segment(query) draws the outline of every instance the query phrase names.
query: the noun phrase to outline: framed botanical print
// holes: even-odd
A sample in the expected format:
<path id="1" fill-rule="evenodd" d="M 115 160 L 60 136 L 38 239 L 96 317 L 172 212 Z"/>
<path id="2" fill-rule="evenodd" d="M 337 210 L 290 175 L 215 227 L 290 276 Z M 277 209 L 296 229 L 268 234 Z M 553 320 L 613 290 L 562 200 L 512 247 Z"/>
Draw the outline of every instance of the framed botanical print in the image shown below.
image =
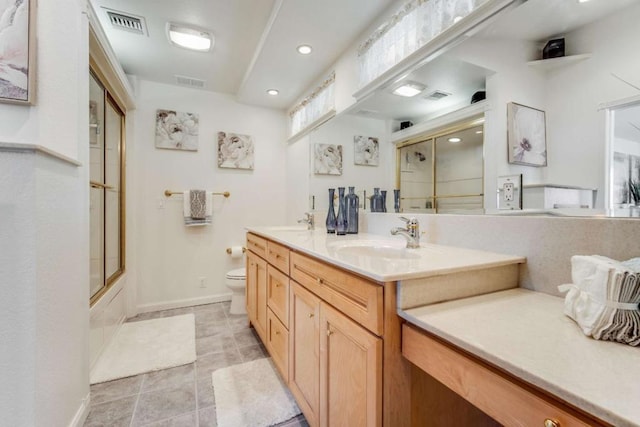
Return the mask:
<path id="1" fill-rule="evenodd" d="M 35 45 L 35 30 L 36 0 L 5 0 L 0 2 L 0 102 L 33 105 L 35 101 Z"/>
<path id="2" fill-rule="evenodd" d="M 547 165 L 546 133 L 545 112 L 543 111 L 512 102 L 507 105 L 508 157 L 508 163 L 539 167 Z"/>

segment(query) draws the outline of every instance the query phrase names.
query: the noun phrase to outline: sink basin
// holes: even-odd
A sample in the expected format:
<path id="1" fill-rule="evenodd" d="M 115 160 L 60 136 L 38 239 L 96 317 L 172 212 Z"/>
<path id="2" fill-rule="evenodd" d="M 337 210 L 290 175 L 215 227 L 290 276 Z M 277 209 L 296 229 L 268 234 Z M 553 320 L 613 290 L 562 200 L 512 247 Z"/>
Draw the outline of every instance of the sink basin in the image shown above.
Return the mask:
<path id="1" fill-rule="evenodd" d="M 377 258 L 384 259 L 414 259 L 421 258 L 419 254 L 414 252 L 415 250 L 406 248 L 406 242 L 403 240 L 398 242 L 390 240 L 354 240 L 350 241 L 333 242 L 328 245 L 331 250 L 337 255 Z"/>
<path id="2" fill-rule="evenodd" d="M 280 232 L 294 232 L 307 231 L 307 226 L 305 225 L 292 225 L 290 226 L 270 226 L 267 228 L 271 231 Z"/>

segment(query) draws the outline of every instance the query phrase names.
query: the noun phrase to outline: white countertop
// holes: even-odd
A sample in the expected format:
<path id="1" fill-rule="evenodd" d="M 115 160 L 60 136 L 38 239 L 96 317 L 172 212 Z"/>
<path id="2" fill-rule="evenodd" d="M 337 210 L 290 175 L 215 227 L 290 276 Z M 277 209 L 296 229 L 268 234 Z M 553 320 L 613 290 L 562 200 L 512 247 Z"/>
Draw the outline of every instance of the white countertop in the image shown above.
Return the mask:
<path id="1" fill-rule="evenodd" d="M 404 249 L 407 240 L 401 236 L 385 236 L 363 233 L 341 236 L 326 233 L 325 229 L 307 230 L 291 227 L 247 227 L 248 231 L 288 246 L 293 249 L 325 261 L 376 281 L 385 282 L 432 276 L 525 262 L 525 257 L 423 243 L 418 249 Z M 344 244 L 352 246 L 376 246 L 382 248 L 377 257 L 343 250 Z M 385 251 L 385 247 L 392 250 Z"/>
<path id="2" fill-rule="evenodd" d="M 575 322 L 563 314 L 563 299 L 545 294 L 521 289 L 504 291 L 406 310 L 399 310 L 399 315 L 409 322 L 454 344 L 524 380 L 541 388 L 603 420 L 617 426 L 640 426 L 640 348 L 612 342 L 598 341 L 585 336 Z"/>

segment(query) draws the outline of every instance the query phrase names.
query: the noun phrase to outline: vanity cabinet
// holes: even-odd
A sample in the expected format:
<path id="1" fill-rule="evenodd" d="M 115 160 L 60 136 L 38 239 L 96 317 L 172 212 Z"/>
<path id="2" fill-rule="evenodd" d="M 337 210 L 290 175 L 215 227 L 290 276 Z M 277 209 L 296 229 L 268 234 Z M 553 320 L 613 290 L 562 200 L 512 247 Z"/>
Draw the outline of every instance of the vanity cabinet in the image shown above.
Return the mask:
<path id="1" fill-rule="evenodd" d="M 396 312 L 396 282 L 376 283 L 268 240 L 263 246 L 261 237 L 248 233 L 247 238 L 248 256 L 247 268 L 258 265 L 256 258 L 265 263 L 265 299 L 257 298 L 260 287 L 258 272 L 247 271 L 247 307 L 262 304 L 265 309 L 253 308 L 248 319 L 255 327 L 273 360 L 311 426 L 410 426 L 410 414 L 408 394 L 410 383 L 410 365 L 402 359 L 400 346 L 401 324 Z M 257 313 L 266 312 L 266 334 L 261 333 Z"/>
<path id="2" fill-rule="evenodd" d="M 553 396 L 535 388 L 526 383 L 443 341 L 429 333 L 407 325 L 403 325 L 403 355 L 418 368 L 428 375 L 420 386 L 416 387 L 415 380 L 420 376 L 415 374 L 412 389 L 413 410 L 412 422 L 418 425 L 444 425 L 455 416 L 459 425 L 488 426 L 504 425 L 511 426 L 569 427 L 602 426 L 608 425 L 563 403 Z M 443 400 L 440 395 L 447 394 L 438 391 L 442 384 L 456 394 Z M 439 421 L 424 406 L 425 402 L 444 415 Z M 466 402 L 470 403 L 474 408 L 465 407 Z M 475 407 L 481 411 L 474 412 Z"/>

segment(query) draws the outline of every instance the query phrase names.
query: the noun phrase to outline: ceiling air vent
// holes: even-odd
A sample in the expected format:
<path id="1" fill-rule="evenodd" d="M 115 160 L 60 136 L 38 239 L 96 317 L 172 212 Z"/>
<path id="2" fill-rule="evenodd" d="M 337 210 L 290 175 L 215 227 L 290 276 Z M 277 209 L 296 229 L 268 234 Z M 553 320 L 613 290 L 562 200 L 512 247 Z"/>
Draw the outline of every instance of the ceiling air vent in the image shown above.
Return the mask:
<path id="1" fill-rule="evenodd" d="M 367 117 L 376 116 L 380 113 L 377 111 L 365 109 L 360 109 L 362 110 L 359 110 L 354 114 Z"/>
<path id="2" fill-rule="evenodd" d="M 205 81 L 203 80 L 185 76 L 175 75 L 177 85 L 186 86 L 194 88 L 198 88 L 202 89 L 205 85 Z"/>
<path id="3" fill-rule="evenodd" d="M 110 10 L 106 10 L 110 22 L 114 28 L 131 32 L 143 35 L 147 35 L 146 25 L 143 17 L 134 16 L 125 14 L 124 13 Z"/>
<path id="4" fill-rule="evenodd" d="M 429 94 L 424 97 L 425 99 L 430 100 L 436 101 L 451 95 L 450 93 L 447 93 L 443 91 L 435 90 Z"/>

